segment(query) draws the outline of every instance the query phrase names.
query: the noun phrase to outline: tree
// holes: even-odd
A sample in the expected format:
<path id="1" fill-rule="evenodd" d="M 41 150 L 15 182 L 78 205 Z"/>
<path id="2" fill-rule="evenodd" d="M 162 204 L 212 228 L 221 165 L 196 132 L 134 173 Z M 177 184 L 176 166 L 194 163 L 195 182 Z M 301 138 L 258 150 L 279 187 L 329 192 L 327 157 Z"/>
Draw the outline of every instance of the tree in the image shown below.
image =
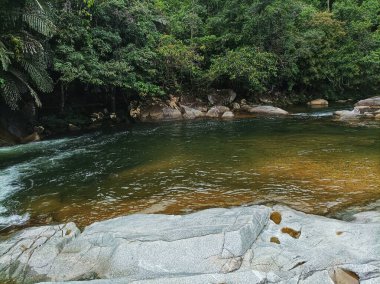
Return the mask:
<path id="1" fill-rule="evenodd" d="M 54 31 L 54 26 L 44 11 L 41 5 L 37 0 L 31 1 L 7 1 L 3 0 L 0 6 L 1 12 L 0 19 L 0 76 L 1 86 L 0 93 L 2 98 L 11 108 L 16 109 L 18 106 L 18 102 L 22 99 L 22 95 L 28 93 L 32 96 L 37 106 L 42 106 L 37 91 L 46 93 L 51 92 L 53 88 L 53 83 L 47 71 L 47 53 L 44 47 L 45 39 L 51 36 Z"/>

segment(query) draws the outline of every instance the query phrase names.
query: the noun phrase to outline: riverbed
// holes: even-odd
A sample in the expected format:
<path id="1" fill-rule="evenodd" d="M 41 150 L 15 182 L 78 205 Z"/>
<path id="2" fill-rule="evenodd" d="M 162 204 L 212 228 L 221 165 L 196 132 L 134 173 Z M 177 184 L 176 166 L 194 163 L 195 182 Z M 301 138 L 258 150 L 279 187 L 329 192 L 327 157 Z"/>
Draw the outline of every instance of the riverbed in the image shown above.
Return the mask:
<path id="1" fill-rule="evenodd" d="M 344 218 L 346 212 L 366 210 L 380 200 L 380 122 L 370 123 L 350 123 L 334 121 L 331 114 L 337 107 L 318 110 L 308 109 L 293 109 L 293 115 L 285 117 L 256 117 L 227 120 L 204 120 L 139 124 L 124 132 L 98 132 L 86 135 L 10 147 L 0 148 L 0 223 L 3 228 L 13 225 L 27 226 L 68 222 L 73 221 L 80 227 L 105 219 L 135 213 L 151 213 L 184 214 L 207 208 L 260 204 L 283 204 L 304 212 L 333 217 Z"/>

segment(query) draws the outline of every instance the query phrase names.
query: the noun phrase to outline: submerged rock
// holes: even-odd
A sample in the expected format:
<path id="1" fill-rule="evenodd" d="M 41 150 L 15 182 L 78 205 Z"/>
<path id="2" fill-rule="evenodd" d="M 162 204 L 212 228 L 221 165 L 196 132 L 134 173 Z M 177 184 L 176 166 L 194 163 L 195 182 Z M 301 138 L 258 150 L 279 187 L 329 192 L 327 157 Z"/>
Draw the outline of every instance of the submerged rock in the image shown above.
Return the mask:
<path id="1" fill-rule="evenodd" d="M 151 215 L 133 215 L 96 223 L 88 227 L 80 234 L 73 224 L 28 229 L 0 244 L 0 276 L 4 279 L 12 278 L 21 283 L 34 283 L 40 281 L 66 281 L 100 279 L 93 282 L 99 284 L 116 283 L 292 283 L 338 283 L 343 279 L 348 279 L 362 283 L 378 283 L 380 279 L 380 246 L 378 240 L 380 233 L 380 223 L 350 223 L 302 213 L 280 206 L 272 208 L 261 206 L 227 209 L 211 209 L 183 216 Z"/>

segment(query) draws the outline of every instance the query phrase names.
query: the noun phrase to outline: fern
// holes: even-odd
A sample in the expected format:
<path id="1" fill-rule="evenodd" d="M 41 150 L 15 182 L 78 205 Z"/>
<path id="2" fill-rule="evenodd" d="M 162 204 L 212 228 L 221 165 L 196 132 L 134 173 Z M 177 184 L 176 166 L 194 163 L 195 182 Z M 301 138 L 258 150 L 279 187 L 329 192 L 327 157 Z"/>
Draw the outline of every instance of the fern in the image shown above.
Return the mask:
<path id="1" fill-rule="evenodd" d="M 41 91 L 45 93 L 48 93 L 53 91 L 53 82 L 45 68 L 47 68 L 40 62 L 35 61 L 32 59 L 23 59 L 20 63 L 24 69 L 30 77 L 36 87 Z"/>
<path id="2" fill-rule="evenodd" d="M 28 80 L 23 73 L 22 73 L 15 69 L 11 68 L 10 67 L 9 71 L 15 78 L 27 88 L 30 94 L 33 98 L 37 107 L 41 107 L 42 105 L 41 101 L 40 100 L 36 91 L 29 85 Z"/>
<path id="3" fill-rule="evenodd" d="M 6 76 L 3 75 L 5 80 L 4 80 L 2 85 L 1 86 L 1 91 L 3 98 L 10 108 L 14 110 L 18 108 L 18 102 L 21 98 L 21 93 L 19 87 L 17 83 L 14 79 L 9 76 L 5 75 Z"/>
<path id="4" fill-rule="evenodd" d="M 22 15 L 22 18 L 25 23 L 27 23 L 30 28 L 47 37 L 51 37 L 53 35 L 55 31 L 55 27 L 53 23 L 42 13 L 37 11 L 31 11 L 33 12 L 28 12 Z"/>
<path id="5" fill-rule="evenodd" d="M 0 76 L 1 80 L 0 91 L 0 95 L 9 106 L 13 109 L 17 108 L 17 103 L 22 99 L 22 94 L 27 93 L 32 96 L 37 106 L 42 106 L 36 90 L 46 93 L 53 91 L 53 82 L 46 70 L 47 55 L 41 42 L 28 31 L 34 31 L 45 37 L 51 37 L 55 31 L 55 26 L 46 13 L 38 0 L 26 0 L 26 2 L 8 3 L 8 5 L 3 6 L 0 12 Z"/>

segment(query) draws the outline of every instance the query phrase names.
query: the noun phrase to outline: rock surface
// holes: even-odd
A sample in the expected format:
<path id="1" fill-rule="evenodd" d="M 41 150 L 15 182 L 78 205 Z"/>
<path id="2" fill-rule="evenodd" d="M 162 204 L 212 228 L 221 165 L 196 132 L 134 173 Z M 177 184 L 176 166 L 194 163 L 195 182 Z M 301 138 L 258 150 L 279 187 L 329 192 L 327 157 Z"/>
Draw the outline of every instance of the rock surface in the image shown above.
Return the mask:
<path id="1" fill-rule="evenodd" d="M 211 104 L 214 105 L 227 105 L 231 103 L 235 100 L 237 95 L 236 92 L 231 89 L 223 89 L 221 90 L 217 90 L 212 94 L 208 95 L 208 99 Z"/>
<path id="2" fill-rule="evenodd" d="M 290 114 L 286 111 L 280 108 L 272 106 L 252 106 L 244 105 L 246 106 L 242 106 L 242 110 L 246 111 L 250 113 L 256 114 L 271 115 L 286 115 Z"/>
<path id="3" fill-rule="evenodd" d="M 181 111 L 184 119 L 194 119 L 198 118 L 206 116 L 205 115 L 205 113 L 197 109 L 182 105 L 181 107 Z"/>
<path id="4" fill-rule="evenodd" d="M 212 118 L 217 118 L 223 116 L 223 115 L 225 112 L 229 112 L 231 110 L 227 107 L 223 106 L 218 105 L 220 106 L 215 106 L 210 109 L 207 113 L 206 116 Z"/>
<path id="5" fill-rule="evenodd" d="M 317 100 L 313 100 L 309 102 L 308 101 L 308 105 L 313 106 L 328 106 L 329 104 L 329 102 L 327 100 L 323 99 L 315 99 Z"/>
<path id="6" fill-rule="evenodd" d="M 376 97 L 374 97 L 359 101 L 360 102 L 356 103 L 354 109 L 350 111 L 348 110 L 342 111 L 338 111 L 334 113 L 338 120 L 343 120 L 341 121 L 350 120 L 355 120 L 363 118 L 372 119 L 376 119 L 376 120 L 380 119 L 379 112 L 380 114 L 380 96 Z"/>
<path id="7" fill-rule="evenodd" d="M 183 216 L 151 215 L 133 215 L 96 223 L 88 227 L 80 234 L 74 224 L 27 229 L 4 242 L 0 243 L 0 278 L 5 279 L 11 278 L 20 283 L 35 283 L 41 281 L 65 281 L 88 280 L 84 282 L 64 282 L 101 284 L 116 283 L 296 283 L 344 283 L 340 280 L 349 279 L 355 283 L 380 283 L 380 222 L 353 223 L 340 221 L 301 213 L 285 207 L 277 206 L 273 208 L 262 206 L 253 206 L 228 209 L 211 209 Z M 271 242 L 275 237 L 279 242 Z"/>

